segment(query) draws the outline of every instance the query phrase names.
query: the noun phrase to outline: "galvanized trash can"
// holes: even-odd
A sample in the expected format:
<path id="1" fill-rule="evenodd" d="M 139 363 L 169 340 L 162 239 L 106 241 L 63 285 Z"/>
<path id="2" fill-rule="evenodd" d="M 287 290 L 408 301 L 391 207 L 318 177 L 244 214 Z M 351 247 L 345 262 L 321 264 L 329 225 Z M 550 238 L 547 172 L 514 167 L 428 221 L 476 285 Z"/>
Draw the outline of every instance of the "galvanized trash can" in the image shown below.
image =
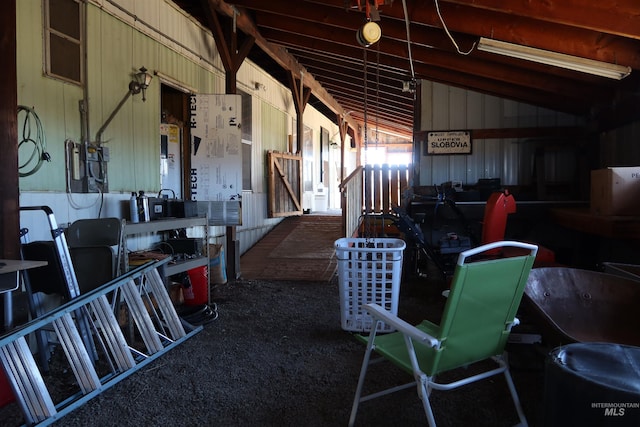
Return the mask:
<path id="1" fill-rule="evenodd" d="M 545 365 L 544 409 L 544 427 L 563 426 L 640 426 L 640 348 L 612 343 L 574 343 L 554 349 L 548 356 Z"/>
<path id="2" fill-rule="evenodd" d="M 338 264 L 341 322 L 342 329 L 353 332 L 369 332 L 373 325 L 373 319 L 360 307 L 364 304 L 375 303 L 397 315 L 402 270 L 403 254 L 406 244 L 403 240 L 391 238 L 342 238 L 335 241 L 336 256 Z M 392 327 L 383 323 L 377 331 L 382 332 L 389 332 L 394 331 Z"/>

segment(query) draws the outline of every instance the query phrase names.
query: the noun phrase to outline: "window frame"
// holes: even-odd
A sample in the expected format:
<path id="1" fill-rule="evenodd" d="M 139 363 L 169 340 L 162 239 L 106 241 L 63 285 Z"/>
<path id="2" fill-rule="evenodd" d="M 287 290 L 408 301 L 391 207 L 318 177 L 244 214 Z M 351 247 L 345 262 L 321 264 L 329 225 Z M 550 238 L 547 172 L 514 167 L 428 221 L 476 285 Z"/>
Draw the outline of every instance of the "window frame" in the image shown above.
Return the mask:
<path id="1" fill-rule="evenodd" d="M 242 163 L 243 167 L 242 174 L 242 191 L 249 192 L 253 192 L 254 185 L 253 180 L 252 164 L 253 158 L 253 137 L 252 133 L 253 125 L 253 96 L 249 93 L 239 90 L 237 92 L 242 98 L 241 104 L 242 106 L 242 118 L 241 122 L 242 126 L 241 146 L 242 150 Z M 245 160 L 245 154 L 249 154 L 250 158 Z M 248 105 L 251 111 L 246 111 Z M 249 188 L 244 187 L 248 184 Z"/>
<path id="2" fill-rule="evenodd" d="M 51 0 L 42 0 L 43 16 L 43 71 L 45 76 L 83 87 L 85 80 L 85 52 L 84 43 L 86 35 L 84 17 L 84 2 L 79 0 L 63 0 L 66 1 L 76 3 L 78 10 L 78 29 L 79 39 L 52 28 L 51 22 L 50 5 Z M 62 75 L 52 71 L 51 48 L 51 37 L 52 35 L 78 46 L 78 52 L 79 80 L 74 79 L 73 77 Z"/>

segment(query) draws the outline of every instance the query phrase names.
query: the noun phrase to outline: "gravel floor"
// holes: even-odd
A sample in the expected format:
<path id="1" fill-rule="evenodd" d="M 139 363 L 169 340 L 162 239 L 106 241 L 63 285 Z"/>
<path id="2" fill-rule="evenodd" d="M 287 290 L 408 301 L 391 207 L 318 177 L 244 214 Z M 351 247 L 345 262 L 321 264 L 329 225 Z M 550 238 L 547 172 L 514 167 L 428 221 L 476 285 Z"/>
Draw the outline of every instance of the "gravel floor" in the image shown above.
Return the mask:
<path id="1" fill-rule="evenodd" d="M 351 334 L 341 330 L 337 278 L 329 282 L 273 282 L 240 280 L 223 286 L 220 293 L 224 299 L 218 302 L 218 319 L 206 325 L 202 331 L 176 348 L 56 422 L 57 426 L 268 426 L 347 426 L 364 348 Z M 516 424 L 517 418 L 503 380 L 499 377 L 455 391 L 432 393 L 437 420 L 441 426 L 504 426 Z M 520 344 L 510 347 L 512 371 L 530 425 L 540 425 L 543 396 L 543 354 L 534 347 Z M 361 404 L 356 425 L 365 426 L 419 426 L 427 423 L 415 388 Z M 444 301 L 437 286 L 423 284 L 403 284 L 400 301 L 400 315 L 412 323 L 425 318 L 437 320 Z M 369 373 L 367 385 L 371 386 L 391 384 L 407 375 L 389 366 L 379 365 Z M 0 413 L 4 425 L 16 425 L 9 415 L 16 405 L 11 404 Z"/>

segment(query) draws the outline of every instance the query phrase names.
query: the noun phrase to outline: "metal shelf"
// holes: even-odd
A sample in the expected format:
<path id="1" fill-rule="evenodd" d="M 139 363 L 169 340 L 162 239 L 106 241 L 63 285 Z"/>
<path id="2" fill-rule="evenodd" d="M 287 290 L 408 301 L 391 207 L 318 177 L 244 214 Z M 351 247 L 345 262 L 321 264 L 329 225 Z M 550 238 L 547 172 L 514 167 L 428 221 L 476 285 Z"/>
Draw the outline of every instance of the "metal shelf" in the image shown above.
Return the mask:
<path id="1" fill-rule="evenodd" d="M 208 275 L 209 264 L 208 243 L 208 218 L 205 216 L 201 217 L 163 219 L 137 223 L 125 223 L 123 230 L 124 239 L 131 238 L 136 235 L 166 232 L 171 230 L 192 228 L 195 227 L 203 227 L 204 235 L 202 238 L 204 255 L 195 258 L 167 263 L 162 270 L 163 278 L 166 284 L 167 277 L 199 267 L 206 266 Z M 124 270 L 129 271 L 128 259 L 124 259 L 126 264 Z"/>
<path id="2" fill-rule="evenodd" d="M 194 217 L 192 218 L 180 218 L 155 220 L 147 222 L 133 223 L 127 222 L 124 227 L 124 235 L 126 236 L 130 235 L 150 233 L 197 226 L 207 226 L 208 222 L 206 217 Z"/>
<path id="3" fill-rule="evenodd" d="M 175 263 L 167 263 L 164 270 L 167 277 L 181 272 L 183 272 L 195 268 L 208 265 L 208 258 L 203 256 L 204 257 L 200 257 L 184 261 L 180 261 Z"/>

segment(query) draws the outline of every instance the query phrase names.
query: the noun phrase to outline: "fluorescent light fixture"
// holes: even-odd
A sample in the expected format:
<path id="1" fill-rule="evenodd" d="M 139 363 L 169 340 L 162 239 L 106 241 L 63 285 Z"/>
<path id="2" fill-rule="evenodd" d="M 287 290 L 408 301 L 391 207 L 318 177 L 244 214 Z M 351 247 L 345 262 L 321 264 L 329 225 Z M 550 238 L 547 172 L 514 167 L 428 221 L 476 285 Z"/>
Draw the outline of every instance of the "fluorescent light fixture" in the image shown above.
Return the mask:
<path id="1" fill-rule="evenodd" d="M 554 52 L 500 41 L 481 37 L 477 46 L 478 50 L 526 60 L 595 75 L 620 80 L 630 74 L 632 70 L 631 67 L 608 63 Z"/>

